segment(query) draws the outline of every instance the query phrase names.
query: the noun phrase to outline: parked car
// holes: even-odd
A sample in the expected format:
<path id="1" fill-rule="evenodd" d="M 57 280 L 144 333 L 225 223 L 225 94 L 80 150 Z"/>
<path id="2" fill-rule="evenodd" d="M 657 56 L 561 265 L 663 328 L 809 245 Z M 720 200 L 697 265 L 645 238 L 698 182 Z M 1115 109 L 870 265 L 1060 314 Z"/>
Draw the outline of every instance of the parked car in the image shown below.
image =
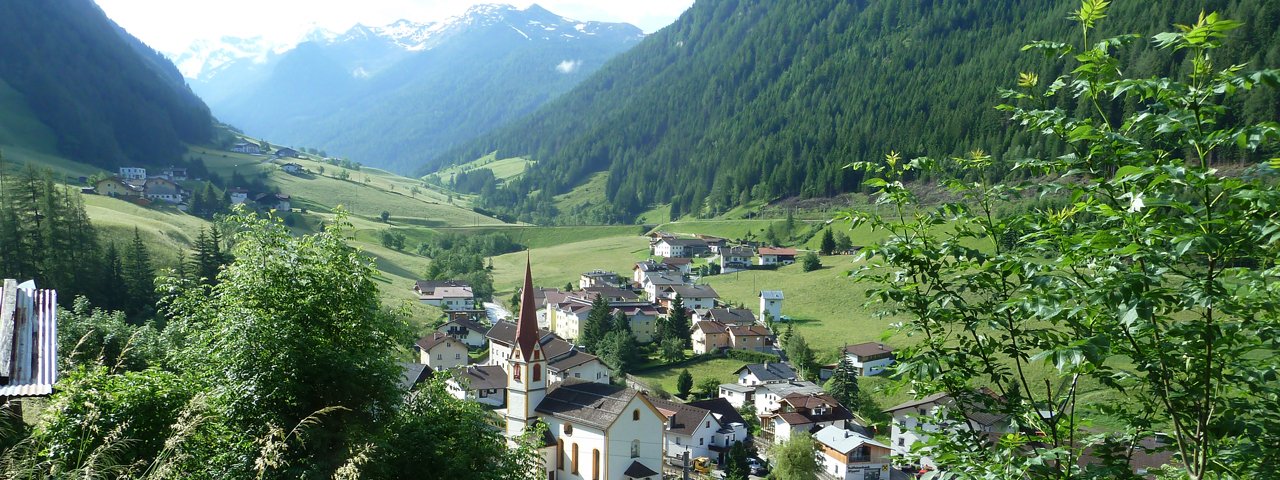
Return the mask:
<path id="1" fill-rule="evenodd" d="M 750 475 L 761 476 L 767 475 L 768 471 L 767 465 L 760 459 L 752 457 L 753 458 L 748 458 L 748 466 Z"/>

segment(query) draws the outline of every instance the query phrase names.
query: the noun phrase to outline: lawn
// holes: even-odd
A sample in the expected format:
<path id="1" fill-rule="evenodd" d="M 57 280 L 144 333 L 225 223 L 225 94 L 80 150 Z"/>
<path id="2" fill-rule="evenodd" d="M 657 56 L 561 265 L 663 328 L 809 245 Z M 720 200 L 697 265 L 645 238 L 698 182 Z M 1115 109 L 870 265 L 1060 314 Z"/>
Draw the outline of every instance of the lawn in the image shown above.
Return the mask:
<path id="1" fill-rule="evenodd" d="M 440 170 L 434 174 L 445 184 L 449 184 L 457 173 L 480 168 L 491 170 L 496 178 L 500 180 L 506 180 L 520 176 L 530 166 L 537 162 L 521 157 L 497 159 L 495 153 L 491 153 L 479 159 L 464 164 L 456 165 Z"/>
<path id="2" fill-rule="evenodd" d="M 608 178 L 608 172 L 600 172 L 593 175 L 585 182 L 566 193 L 554 196 L 555 207 L 562 212 L 572 212 L 577 209 L 602 204 L 607 200 L 605 191 Z"/>
<path id="3" fill-rule="evenodd" d="M 544 227 L 538 226 L 506 225 L 504 226 L 458 227 L 443 227 L 433 229 L 439 232 L 451 232 L 465 235 L 491 233 L 507 233 L 516 243 L 535 249 L 551 247 L 571 243 L 608 238 L 615 238 L 622 243 L 639 238 L 643 231 L 642 227 L 631 225 L 577 226 L 552 226 Z"/>
<path id="4" fill-rule="evenodd" d="M 577 286 L 581 273 L 597 269 L 611 270 L 628 276 L 635 262 L 648 258 L 648 243 L 645 237 L 632 235 L 606 237 L 533 249 L 531 253 L 533 280 L 536 286 L 562 288 L 567 282 Z M 508 295 L 516 289 L 523 280 L 526 254 L 521 252 L 494 257 L 494 286 L 499 295 Z"/>
<path id="5" fill-rule="evenodd" d="M 707 378 L 714 378 L 720 383 L 727 383 L 736 382 L 736 377 L 733 372 L 742 367 L 745 363 L 739 360 L 725 358 L 716 358 L 668 369 L 659 370 L 633 375 L 653 387 L 659 387 L 674 395 L 678 390 L 676 386 L 677 378 L 682 370 L 688 369 L 693 378 L 695 387 Z"/>

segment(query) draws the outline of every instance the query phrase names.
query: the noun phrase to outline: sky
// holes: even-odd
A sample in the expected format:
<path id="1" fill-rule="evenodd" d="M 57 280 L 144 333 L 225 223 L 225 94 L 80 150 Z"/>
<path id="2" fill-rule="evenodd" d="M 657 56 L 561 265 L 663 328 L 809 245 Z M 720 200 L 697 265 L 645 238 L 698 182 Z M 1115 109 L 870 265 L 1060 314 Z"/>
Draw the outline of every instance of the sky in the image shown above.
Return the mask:
<path id="1" fill-rule="evenodd" d="M 559 15 L 581 21 L 627 22 L 651 33 L 671 23 L 692 4 L 694 0 L 540 0 L 536 1 L 502 0 L 226 0 L 95 0 L 109 17 L 132 34 L 159 51 L 171 53 L 183 52 L 195 40 L 214 40 L 224 36 L 248 38 L 260 36 L 273 43 L 294 41 L 317 27 L 341 33 L 357 23 L 373 26 L 387 25 L 401 18 L 419 22 L 436 21 L 460 14 L 472 5 L 486 3 L 507 3 L 522 8 L 535 3 Z"/>

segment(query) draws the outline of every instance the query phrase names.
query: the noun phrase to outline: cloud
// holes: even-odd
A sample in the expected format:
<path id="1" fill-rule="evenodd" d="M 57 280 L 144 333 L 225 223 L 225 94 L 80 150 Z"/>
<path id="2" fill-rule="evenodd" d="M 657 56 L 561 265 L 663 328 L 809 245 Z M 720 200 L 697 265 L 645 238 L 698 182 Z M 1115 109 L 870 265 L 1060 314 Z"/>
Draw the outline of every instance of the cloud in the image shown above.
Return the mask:
<path id="1" fill-rule="evenodd" d="M 556 68 L 557 71 L 564 74 L 569 74 L 575 72 L 582 64 L 582 60 L 564 60 L 557 65 Z"/>

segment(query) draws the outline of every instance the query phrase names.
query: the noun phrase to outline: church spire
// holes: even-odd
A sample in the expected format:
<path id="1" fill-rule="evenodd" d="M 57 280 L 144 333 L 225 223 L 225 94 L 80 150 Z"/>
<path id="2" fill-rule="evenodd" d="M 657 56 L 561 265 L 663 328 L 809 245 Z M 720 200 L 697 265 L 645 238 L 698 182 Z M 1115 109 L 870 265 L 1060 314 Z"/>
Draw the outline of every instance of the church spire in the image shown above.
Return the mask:
<path id="1" fill-rule="evenodd" d="M 531 274 L 531 260 L 527 256 L 526 271 L 520 304 L 520 310 L 517 322 L 516 341 L 523 358 L 526 362 L 530 360 L 530 356 L 539 340 L 539 335 Z"/>

